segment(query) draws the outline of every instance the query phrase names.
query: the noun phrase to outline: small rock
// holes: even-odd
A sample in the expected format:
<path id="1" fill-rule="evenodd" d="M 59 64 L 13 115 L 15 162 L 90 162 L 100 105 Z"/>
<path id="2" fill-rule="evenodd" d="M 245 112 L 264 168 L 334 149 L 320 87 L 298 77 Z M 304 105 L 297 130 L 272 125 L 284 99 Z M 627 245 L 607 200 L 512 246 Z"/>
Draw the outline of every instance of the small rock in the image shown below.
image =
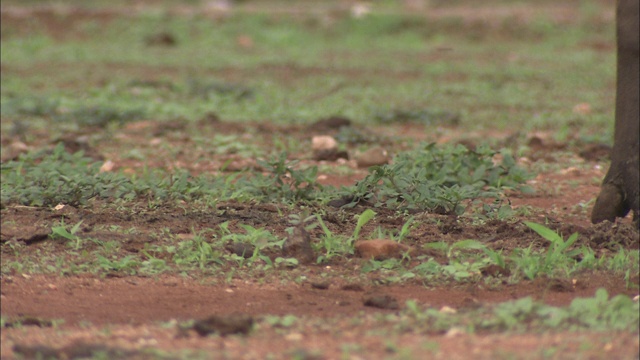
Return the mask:
<path id="1" fill-rule="evenodd" d="M 100 173 L 107 172 L 111 172 L 115 166 L 115 164 L 113 161 L 109 160 L 106 160 L 102 165 L 99 170 Z"/>
<path id="2" fill-rule="evenodd" d="M 389 163 L 390 158 L 386 150 L 381 147 L 377 146 L 369 149 L 363 152 L 357 152 L 354 157 L 358 167 L 361 168 L 367 168 L 373 166 L 379 165 L 383 165 Z"/>
<path id="3" fill-rule="evenodd" d="M 456 337 L 465 333 L 463 329 L 459 327 L 453 327 L 449 329 L 444 336 L 448 338 Z"/>
<path id="4" fill-rule="evenodd" d="M 300 333 L 290 333 L 286 335 L 285 334 L 285 339 L 289 341 L 299 341 L 303 339 L 303 335 Z"/>
<path id="5" fill-rule="evenodd" d="M 25 143 L 18 140 L 14 140 L 10 145 L 9 148 L 16 153 L 19 154 L 28 152 L 31 148 L 25 144 Z"/>
<path id="6" fill-rule="evenodd" d="M 382 260 L 392 258 L 400 258 L 404 252 L 411 252 L 412 248 L 408 246 L 391 240 L 383 239 L 376 239 L 374 240 L 365 240 L 357 241 L 354 246 L 357 254 L 362 258 L 369 259 Z"/>
<path id="7" fill-rule="evenodd" d="M 323 136 L 314 136 L 312 139 L 312 148 L 315 153 L 315 151 L 332 150 L 337 149 L 338 145 L 337 141 L 331 136 L 321 135 Z"/>
<path id="8" fill-rule="evenodd" d="M 10 160 L 17 159 L 21 153 L 22 154 L 28 152 L 31 148 L 24 143 L 20 141 L 16 140 L 11 143 L 8 147 L 4 148 L 0 155 L 2 162 L 8 161 Z"/>
<path id="9" fill-rule="evenodd" d="M 294 229 L 292 233 L 288 235 L 283 245 L 283 256 L 296 258 L 300 264 L 307 264 L 313 262 L 316 257 L 311 245 L 311 238 L 309 234 L 302 225 L 297 225 Z"/>
<path id="10" fill-rule="evenodd" d="M 348 158 L 348 154 L 344 151 L 339 151 L 337 141 L 333 137 L 325 135 L 320 136 L 314 136 L 312 139 L 312 144 L 313 156 L 314 160 L 319 161 L 323 160 L 330 161 L 334 161 L 340 158 Z"/>
<path id="11" fill-rule="evenodd" d="M 439 311 L 440 313 L 449 314 L 453 314 L 457 313 L 457 310 L 448 306 L 444 305 Z"/>

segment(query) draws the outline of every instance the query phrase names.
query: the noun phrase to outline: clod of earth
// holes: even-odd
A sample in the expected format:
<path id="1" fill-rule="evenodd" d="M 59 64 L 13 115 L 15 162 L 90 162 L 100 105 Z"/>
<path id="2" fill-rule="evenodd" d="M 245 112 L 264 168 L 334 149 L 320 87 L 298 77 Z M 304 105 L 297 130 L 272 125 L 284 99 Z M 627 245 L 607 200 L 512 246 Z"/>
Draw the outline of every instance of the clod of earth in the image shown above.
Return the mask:
<path id="1" fill-rule="evenodd" d="M 335 116 L 330 118 L 321 119 L 312 124 L 307 128 L 309 132 L 316 133 L 321 133 L 336 132 L 344 127 L 348 127 L 352 125 L 352 121 L 350 119 L 342 117 Z"/>
<path id="2" fill-rule="evenodd" d="M 255 249 L 254 245 L 239 242 L 235 242 L 235 243 L 228 244 L 225 248 L 226 248 L 226 250 L 236 255 L 244 258 L 247 259 L 252 257 Z"/>
<path id="3" fill-rule="evenodd" d="M 312 141 L 313 159 L 317 161 L 325 160 L 326 161 L 334 161 L 340 158 L 349 159 L 347 151 L 338 151 L 338 144 L 334 137 L 326 135 L 321 135 L 319 136 L 313 136 Z"/>
<path id="4" fill-rule="evenodd" d="M 364 291 L 364 288 L 359 284 L 346 284 L 341 287 L 341 290 L 346 291 L 360 291 L 358 292 Z"/>
<path id="5" fill-rule="evenodd" d="M 148 36 L 145 40 L 146 44 L 150 46 L 176 46 L 177 42 L 176 38 L 172 34 L 165 32 L 161 32 Z"/>
<path id="6" fill-rule="evenodd" d="M 29 326 L 46 327 L 50 327 L 54 324 L 51 320 L 28 316 L 22 316 L 10 319 L 5 322 L 4 327 L 9 328 L 19 326 Z"/>
<path id="7" fill-rule="evenodd" d="M 383 148 L 379 146 L 376 146 L 362 152 L 356 152 L 354 158 L 359 168 L 367 168 L 372 166 L 388 164 L 390 160 L 390 157 L 387 151 Z"/>
<path id="8" fill-rule="evenodd" d="M 317 289 L 323 290 L 327 290 L 329 288 L 330 284 L 329 282 L 325 281 L 323 282 L 313 282 L 310 284 L 312 288 Z"/>
<path id="9" fill-rule="evenodd" d="M 254 319 L 248 315 L 240 314 L 231 314 L 233 315 L 221 316 L 214 315 L 204 319 L 195 322 L 192 327 L 200 336 L 206 336 L 215 333 L 223 336 L 231 334 L 240 334 L 247 335 L 252 328 L 254 323 Z"/>
<path id="10" fill-rule="evenodd" d="M 26 345 L 18 344 L 14 345 L 13 350 L 15 353 L 20 354 L 22 358 L 27 359 L 77 359 L 92 358 L 99 354 L 106 358 L 129 358 L 134 356 L 135 352 L 113 347 L 110 347 L 98 344 L 86 344 L 81 342 L 77 342 L 59 349 L 52 347 L 41 345 Z"/>
<path id="11" fill-rule="evenodd" d="M 286 257 L 295 258 L 302 264 L 308 264 L 314 261 L 316 257 L 311 246 L 311 239 L 309 234 L 301 224 L 293 228 L 293 232 L 287 236 L 287 238 L 283 245 L 283 255 Z"/>
<path id="12" fill-rule="evenodd" d="M 575 290 L 574 283 L 567 279 L 552 278 L 554 279 L 550 279 L 549 284 L 549 289 L 556 292 L 574 292 Z"/>
<path id="13" fill-rule="evenodd" d="M 399 305 L 397 299 L 389 295 L 371 295 L 363 297 L 363 303 L 365 306 L 374 307 L 382 309 L 396 310 L 399 309 Z"/>
<path id="14" fill-rule="evenodd" d="M 495 264 L 491 264 L 481 269 L 481 274 L 484 276 L 498 277 L 499 276 L 505 277 L 505 278 L 510 276 L 511 274 L 510 270 L 504 267 Z"/>

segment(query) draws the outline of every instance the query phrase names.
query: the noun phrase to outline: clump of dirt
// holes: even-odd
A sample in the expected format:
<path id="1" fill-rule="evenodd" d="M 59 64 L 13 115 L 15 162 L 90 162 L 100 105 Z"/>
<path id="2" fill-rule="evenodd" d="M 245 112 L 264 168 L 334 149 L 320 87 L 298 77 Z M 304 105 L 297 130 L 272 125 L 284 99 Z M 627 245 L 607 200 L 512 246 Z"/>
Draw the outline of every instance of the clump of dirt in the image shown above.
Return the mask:
<path id="1" fill-rule="evenodd" d="M 593 247 L 600 248 L 605 248 L 613 250 L 617 250 L 621 246 L 625 248 L 636 249 L 640 248 L 640 233 L 637 228 L 637 224 L 619 223 L 612 223 L 606 220 L 593 226 L 588 233 L 589 242 Z"/>
<path id="2" fill-rule="evenodd" d="M 12 351 L 17 354 L 26 359 L 74 359 L 91 358 L 95 356 L 106 356 L 109 358 L 130 358 L 137 354 L 137 352 L 123 349 L 116 347 L 107 346 L 100 344 L 93 344 L 81 342 L 76 342 L 60 348 L 50 346 L 40 345 L 14 344 Z"/>
<path id="3" fill-rule="evenodd" d="M 399 305 L 397 299 L 392 296 L 388 295 L 370 295 L 365 297 L 363 300 L 363 305 L 383 309 L 395 310 L 399 309 Z"/>
<path id="4" fill-rule="evenodd" d="M 254 323 L 253 317 L 242 314 L 232 314 L 223 316 L 213 315 L 201 320 L 196 321 L 191 328 L 197 332 L 201 336 L 206 336 L 210 334 L 218 334 L 222 336 L 233 334 L 238 334 L 247 335 L 252 328 Z"/>

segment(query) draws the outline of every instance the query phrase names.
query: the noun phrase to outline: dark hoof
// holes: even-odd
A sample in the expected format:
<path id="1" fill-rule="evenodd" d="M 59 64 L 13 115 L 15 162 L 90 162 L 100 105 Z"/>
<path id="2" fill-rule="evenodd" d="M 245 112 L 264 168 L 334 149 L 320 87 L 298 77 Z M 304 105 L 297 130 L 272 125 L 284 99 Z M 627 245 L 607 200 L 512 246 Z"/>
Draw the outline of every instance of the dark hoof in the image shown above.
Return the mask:
<path id="1" fill-rule="evenodd" d="M 599 195 L 598 196 L 592 212 L 591 219 L 592 223 L 596 224 L 606 220 L 611 222 L 615 222 L 616 217 L 625 217 L 629 211 L 629 207 L 625 205 L 624 194 L 617 186 L 610 184 L 604 184 Z"/>

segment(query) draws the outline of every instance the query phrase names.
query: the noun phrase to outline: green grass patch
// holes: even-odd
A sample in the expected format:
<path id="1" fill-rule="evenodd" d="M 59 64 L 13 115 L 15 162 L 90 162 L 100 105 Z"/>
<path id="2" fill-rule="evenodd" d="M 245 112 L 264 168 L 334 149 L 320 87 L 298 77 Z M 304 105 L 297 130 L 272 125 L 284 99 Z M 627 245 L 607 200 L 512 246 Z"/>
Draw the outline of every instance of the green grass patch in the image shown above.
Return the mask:
<path id="1" fill-rule="evenodd" d="M 530 297 L 481 308 L 477 310 L 469 310 L 453 313 L 431 308 L 423 309 L 416 303 L 412 301 L 407 302 L 407 308 L 402 317 L 406 317 L 407 321 L 399 321 L 397 327 L 418 328 L 428 333 L 446 332 L 454 327 L 469 332 L 542 332 L 551 330 L 558 331 L 580 331 L 584 330 L 597 331 L 638 331 L 640 313 L 639 303 L 624 295 L 609 296 L 608 292 L 604 289 L 598 289 L 593 297 L 587 298 L 575 298 L 568 307 L 558 307 L 546 305 L 535 301 Z"/>
<path id="2" fill-rule="evenodd" d="M 503 152 L 501 162 L 495 165 L 492 159 L 498 153 L 486 147 L 480 147 L 474 151 L 461 145 L 438 147 L 433 143 L 414 150 L 401 153 L 396 156 L 392 165 L 385 165 L 373 168 L 368 176 L 353 187 L 343 189 L 340 194 L 351 199 L 350 207 L 364 201 L 371 202 L 376 207 L 383 206 L 404 211 L 427 210 L 442 213 L 450 213 L 463 214 L 466 209 L 465 202 L 471 199 L 484 198 L 499 198 L 505 189 L 516 189 L 530 192 L 530 188 L 522 184 L 532 176 L 516 165 L 512 156 Z"/>

